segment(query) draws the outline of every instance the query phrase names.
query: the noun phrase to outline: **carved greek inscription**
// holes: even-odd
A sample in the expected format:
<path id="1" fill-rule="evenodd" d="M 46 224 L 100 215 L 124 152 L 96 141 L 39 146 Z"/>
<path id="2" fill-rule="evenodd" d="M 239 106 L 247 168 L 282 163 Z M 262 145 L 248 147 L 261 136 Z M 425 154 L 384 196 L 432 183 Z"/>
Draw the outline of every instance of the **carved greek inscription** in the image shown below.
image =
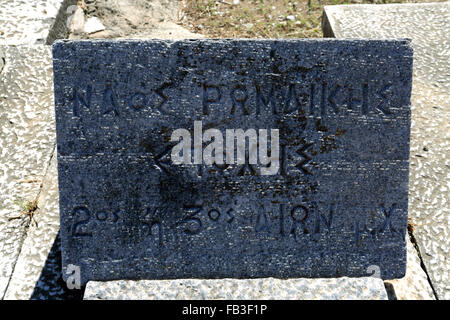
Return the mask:
<path id="1" fill-rule="evenodd" d="M 285 204 L 280 204 L 279 207 L 279 231 L 280 235 L 284 236 L 285 232 L 284 231 L 284 222 L 285 208 Z"/>
<path id="2" fill-rule="evenodd" d="M 325 118 L 332 114 L 338 114 L 348 110 L 354 110 L 357 105 L 361 115 L 368 115 L 371 111 L 385 116 L 392 115 L 392 111 L 389 106 L 389 101 L 393 94 L 393 83 L 386 83 L 380 88 L 369 88 L 368 82 L 364 81 L 356 87 L 342 83 L 333 84 L 329 80 L 301 81 L 288 83 L 280 88 L 272 84 L 264 91 L 262 87 L 263 81 L 255 80 L 251 86 L 242 84 L 230 86 L 220 85 L 208 82 L 203 82 L 201 90 L 201 114 L 205 116 L 210 115 L 210 110 L 213 105 L 220 106 L 222 110 L 228 110 L 230 116 L 241 116 L 258 115 L 262 113 L 283 114 L 291 114 L 295 112 L 313 117 Z M 100 109 L 101 115 L 109 115 L 120 116 L 124 107 L 135 111 L 142 112 L 147 109 L 152 103 L 149 98 L 152 91 L 157 97 L 157 101 L 153 102 L 152 109 L 166 114 L 170 113 L 170 97 L 167 89 L 175 85 L 171 82 L 165 82 L 159 86 L 147 91 L 140 90 L 129 94 L 124 106 L 120 106 L 116 90 L 112 84 L 107 84 L 105 88 L 94 90 L 92 84 L 88 84 L 85 88 L 73 88 L 70 98 L 73 116 L 80 117 L 82 108 L 90 109 L 92 101 L 100 101 Z M 369 102 L 374 104 L 372 111 L 369 107 Z M 230 105 L 224 105 L 225 100 L 230 101 Z M 101 94 L 95 98 L 94 94 Z"/>
<path id="3" fill-rule="evenodd" d="M 287 175 L 287 163 L 288 155 L 287 151 L 288 151 L 286 144 L 282 143 L 280 146 L 280 175 L 285 176 Z"/>
<path id="4" fill-rule="evenodd" d="M 242 110 L 242 114 L 246 115 L 250 114 L 245 105 L 245 103 L 248 99 L 248 95 L 247 90 L 245 86 L 240 85 L 233 89 L 231 93 L 232 106 L 231 110 L 231 114 L 235 113 L 237 107 L 238 107 Z"/>
<path id="5" fill-rule="evenodd" d="M 172 146 L 167 146 L 164 150 L 164 151 L 155 156 L 154 160 L 156 166 L 159 170 L 167 175 L 171 174 L 169 169 L 171 165 L 171 159 L 170 157 L 172 149 Z"/>
<path id="6" fill-rule="evenodd" d="M 349 110 L 353 110 L 357 107 L 359 107 L 362 115 L 367 115 L 369 111 L 368 92 L 369 88 L 368 87 L 368 83 L 364 82 L 361 87 L 362 88 L 354 88 L 351 86 L 349 86 L 348 91 L 348 102 L 347 102 Z"/>
<path id="7" fill-rule="evenodd" d="M 217 209 L 213 209 L 208 212 L 208 217 L 213 221 L 217 221 L 219 218 L 221 214 Z"/>
<path id="8" fill-rule="evenodd" d="M 261 90 L 260 85 L 256 82 L 254 82 L 255 89 L 256 93 L 256 114 L 260 115 L 262 107 L 263 108 L 269 108 L 270 104 L 272 107 L 272 112 L 277 115 L 277 110 L 276 101 L 274 101 L 274 90 L 272 86 L 267 97 L 264 96 Z"/>
<path id="9" fill-rule="evenodd" d="M 73 113 L 73 116 L 78 117 L 80 116 L 80 107 L 85 106 L 83 107 L 90 108 L 91 104 L 92 94 L 92 87 L 90 84 L 86 86 L 85 94 L 82 94 L 78 89 L 74 88 L 73 91 L 73 95 L 72 99 L 73 103 L 72 109 Z"/>
<path id="10" fill-rule="evenodd" d="M 235 209 L 231 208 L 225 211 L 221 212 L 219 208 L 213 208 L 208 210 L 202 206 L 194 205 L 185 205 L 184 210 L 186 215 L 183 219 L 181 224 L 185 225 L 184 232 L 190 235 L 192 235 L 200 233 L 204 225 L 205 221 L 202 221 L 202 216 L 205 216 L 205 212 L 207 212 L 206 216 L 210 222 L 218 223 L 221 217 L 223 216 L 223 221 L 229 224 L 234 220 L 234 210 Z"/>
<path id="11" fill-rule="evenodd" d="M 295 241 L 300 241 L 304 236 L 324 234 L 332 231 L 334 217 L 337 213 L 337 205 L 334 203 L 329 206 L 327 210 L 313 209 L 305 203 L 291 205 L 279 204 L 273 209 L 268 209 L 263 206 L 254 213 L 253 219 L 239 220 L 237 224 L 244 224 L 252 221 L 255 233 L 266 233 L 275 232 L 283 237 L 290 236 Z M 204 228 L 207 223 L 218 224 L 222 223 L 231 224 L 235 219 L 235 208 L 206 208 L 202 205 L 187 205 L 183 206 L 184 217 L 177 224 L 187 236 L 199 234 Z M 122 218 L 119 210 L 99 210 L 92 214 L 86 206 L 76 206 L 72 212 L 73 220 L 71 231 L 72 237 L 92 237 L 96 227 L 94 220 L 98 223 L 116 223 Z M 364 234 L 374 238 L 387 232 L 394 234 L 400 234 L 393 224 L 392 219 L 396 211 L 397 206 L 395 203 L 388 207 L 380 205 L 377 210 L 383 215 L 370 225 L 366 222 L 356 218 L 353 223 L 354 239 L 355 246 L 360 247 Z M 152 206 L 146 208 L 140 222 L 145 235 L 160 246 L 164 243 L 165 231 L 164 224 L 161 218 L 165 208 L 161 206 Z"/>
<path id="12" fill-rule="evenodd" d="M 260 211 L 258 215 L 257 214 L 255 230 L 257 232 L 265 231 L 269 231 L 269 224 L 268 220 L 267 213 L 263 211 Z"/>
<path id="13" fill-rule="evenodd" d="M 201 206 L 189 205 L 185 205 L 184 208 L 187 215 L 183 220 L 183 223 L 186 224 L 186 228 L 184 230 L 186 233 L 191 234 L 195 234 L 199 233 L 202 227 L 202 222 L 198 216 L 199 215 L 203 212 L 203 207 Z"/>
<path id="14" fill-rule="evenodd" d="M 331 231 L 332 219 L 336 212 L 336 204 L 332 204 L 330 207 L 329 211 L 327 216 L 323 215 L 319 212 L 318 212 L 314 229 L 314 233 L 317 234 L 321 233 L 321 225 L 325 226 L 328 231 Z"/>
<path id="15" fill-rule="evenodd" d="M 92 230 L 90 230 L 90 221 L 94 220 L 100 223 L 106 223 L 110 222 L 113 223 L 117 223 L 121 217 L 119 210 L 100 210 L 92 214 L 90 210 L 85 206 L 78 206 L 73 209 L 72 215 L 74 219 L 72 224 L 71 233 L 73 237 L 92 237 Z"/>
<path id="16" fill-rule="evenodd" d="M 175 223 L 176 226 L 180 226 L 183 233 L 188 236 L 199 234 L 207 223 L 211 223 L 218 224 L 222 223 L 231 224 L 236 216 L 233 208 L 231 208 L 224 210 L 217 208 L 206 208 L 201 205 L 195 205 L 185 204 L 183 207 L 183 211 L 184 215 L 182 219 Z M 165 228 L 164 223 L 161 219 L 162 214 L 167 208 L 160 206 L 153 206 L 146 209 L 140 221 L 140 223 L 143 228 L 144 236 L 150 238 L 160 246 L 162 246 L 165 238 L 165 233 L 171 228 Z"/>
<path id="17" fill-rule="evenodd" d="M 377 110 L 382 111 L 380 112 L 385 115 L 389 115 L 392 113 L 387 105 L 391 91 L 392 84 L 387 84 L 378 92 L 376 94 L 381 100 L 381 101 L 376 107 Z"/>
<path id="18" fill-rule="evenodd" d="M 393 227 L 392 222 L 392 217 L 394 212 L 395 212 L 397 206 L 394 202 L 390 208 L 387 208 L 383 205 L 380 206 L 380 210 L 383 212 L 384 218 L 385 219 L 382 225 L 379 229 L 378 232 L 384 232 L 385 230 L 389 230 L 392 232 L 397 232 L 397 230 Z"/>
<path id="19" fill-rule="evenodd" d="M 72 226 L 72 236 L 75 237 L 83 237 L 87 236 L 91 237 L 92 233 L 88 231 L 86 226 L 91 218 L 91 216 L 89 210 L 85 207 L 83 207 L 79 206 L 81 207 L 76 207 L 73 212 L 74 220 L 74 222 Z"/>
<path id="20" fill-rule="evenodd" d="M 157 237 L 157 242 L 161 247 L 163 243 L 163 227 L 161 221 L 159 217 L 161 208 L 157 207 L 155 208 L 150 207 L 146 209 L 146 213 L 143 220 L 142 219 L 142 223 L 147 231 L 147 236 L 153 237 Z"/>
<path id="21" fill-rule="evenodd" d="M 386 207 L 382 203 L 377 209 L 377 211 L 382 214 L 382 218 L 370 219 L 370 222 L 366 221 L 360 221 L 360 219 L 356 219 L 353 226 L 355 244 L 358 248 L 363 243 L 361 242 L 364 235 L 370 236 L 375 239 L 382 234 L 389 232 L 392 234 L 400 234 L 398 230 L 393 226 L 392 219 L 395 212 L 397 208 L 397 204 L 393 203 L 390 207 Z M 373 209 L 372 213 L 375 211 Z"/>
<path id="22" fill-rule="evenodd" d="M 130 107 L 131 108 L 138 111 L 146 107 L 147 103 L 147 98 L 145 94 L 141 92 L 137 92 L 137 93 L 131 96 L 129 105 Z"/>
<path id="23" fill-rule="evenodd" d="M 340 85 L 336 85 L 334 89 L 329 93 L 328 97 L 328 101 L 329 103 L 332 107 L 335 113 L 339 113 L 339 109 L 337 104 L 335 100 L 336 96 L 339 92 L 341 90 L 341 86 Z"/>
<path id="24" fill-rule="evenodd" d="M 302 145 L 296 150 L 296 154 L 300 156 L 302 158 L 300 162 L 298 162 L 295 166 L 296 169 L 301 171 L 302 172 L 306 175 L 311 175 L 311 172 L 309 167 L 308 166 L 309 163 L 312 159 L 311 154 L 310 156 L 307 152 L 310 147 L 314 144 L 309 142 L 304 141 Z"/>
<path id="25" fill-rule="evenodd" d="M 314 97 L 315 89 L 316 87 L 314 83 L 312 83 L 310 84 L 309 101 L 310 99 L 309 108 L 309 113 L 310 115 L 314 115 L 314 111 L 315 101 Z"/>
<path id="26" fill-rule="evenodd" d="M 156 94 L 162 99 L 161 102 L 155 107 L 158 109 L 162 112 L 167 114 L 167 110 L 165 109 L 165 105 L 169 99 L 164 90 L 173 85 L 172 84 L 171 82 L 166 82 L 160 87 L 155 90 Z"/>
<path id="27" fill-rule="evenodd" d="M 302 205 L 298 205 L 291 209 L 290 216 L 291 218 L 293 223 L 290 232 L 293 236 L 295 240 L 297 240 L 298 232 L 299 232 L 299 228 L 302 233 L 303 234 L 308 234 L 309 232 L 307 228 L 306 227 L 306 221 L 308 218 L 309 214 L 309 210 L 306 206 Z"/>
<path id="28" fill-rule="evenodd" d="M 333 218 L 336 213 L 336 205 L 332 204 L 329 208 L 329 212 L 322 212 L 317 209 L 313 210 L 306 204 L 295 204 L 291 206 L 284 204 L 279 204 L 277 209 L 273 210 L 268 210 L 263 207 L 256 213 L 255 230 L 256 233 L 265 232 L 276 232 L 276 230 L 281 237 L 290 236 L 296 241 L 300 239 L 301 236 L 324 234 L 330 232 L 332 228 Z"/>
<path id="29" fill-rule="evenodd" d="M 226 216 L 225 221 L 230 224 L 234 219 L 234 210 L 235 209 L 231 208 L 226 211 Z"/>
<path id="30" fill-rule="evenodd" d="M 238 172 L 238 176 L 250 175 L 254 176 L 258 175 L 257 171 L 254 166 L 253 164 L 250 164 L 249 157 L 249 153 L 247 149 L 246 148 L 245 157 L 245 163 L 239 166 Z"/>
<path id="31" fill-rule="evenodd" d="M 101 107 L 101 111 L 103 115 L 110 114 L 108 113 L 112 113 L 116 116 L 119 116 L 118 106 L 117 99 L 116 95 L 111 85 L 108 85 L 104 93 Z"/>
<path id="32" fill-rule="evenodd" d="M 302 108 L 302 103 L 301 98 L 295 91 L 295 84 L 291 84 L 288 86 L 284 105 L 284 112 L 285 114 L 289 114 L 293 112 L 294 111 L 300 111 Z M 290 106 L 293 105 L 293 107 Z"/>
<path id="33" fill-rule="evenodd" d="M 209 113 L 209 106 L 210 104 L 219 102 L 221 99 L 221 91 L 219 86 L 211 84 L 204 84 L 203 87 L 203 115 L 208 115 Z"/>

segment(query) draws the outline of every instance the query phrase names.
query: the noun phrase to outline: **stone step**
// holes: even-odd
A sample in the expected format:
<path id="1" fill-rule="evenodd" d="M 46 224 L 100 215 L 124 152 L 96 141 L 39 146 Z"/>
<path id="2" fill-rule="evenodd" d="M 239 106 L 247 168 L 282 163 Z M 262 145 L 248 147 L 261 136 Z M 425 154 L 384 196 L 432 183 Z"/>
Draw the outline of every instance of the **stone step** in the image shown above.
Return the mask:
<path id="1" fill-rule="evenodd" d="M 232 279 L 204 280 L 196 279 L 162 280 L 120 281 L 97 282 L 92 281 L 87 284 L 84 296 L 84 300 L 171 300 L 175 299 L 180 300 L 274 300 L 350 300 L 354 299 L 373 300 L 386 300 L 387 296 L 384 285 L 382 280 L 374 277 L 352 278 L 343 277 L 341 278 L 319 279 L 288 279 L 284 280 L 272 278 L 248 279 Z"/>
<path id="2" fill-rule="evenodd" d="M 26 211 L 33 211 L 33 205 L 37 203 L 45 173 L 55 146 L 55 132 L 52 71 L 51 54 L 50 47 L 40 46 L 10 46 L 0 45 L 0 59 L 4 64 L 0 76 L 0 191 L 0 250 L 0 297 L 3 297 L 13 271 L 28 228 L 30 224 L 30 217 L 22 213 Z"/>

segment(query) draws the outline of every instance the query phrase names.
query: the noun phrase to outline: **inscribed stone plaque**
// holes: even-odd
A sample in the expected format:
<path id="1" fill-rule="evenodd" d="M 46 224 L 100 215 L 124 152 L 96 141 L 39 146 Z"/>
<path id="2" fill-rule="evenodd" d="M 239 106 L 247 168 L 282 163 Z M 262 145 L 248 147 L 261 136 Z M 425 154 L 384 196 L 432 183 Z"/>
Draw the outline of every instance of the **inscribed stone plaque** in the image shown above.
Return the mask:
<path id="1" fill-rule="evenodd" d="M 65 279 L 80 268 L 82 284 L 92 280 L 131 279 L 297 277 L 380 276 L 385 279 L 403 277 L 406 263 L 405 233 L 407 224 L 410 111 L 412 52 L 409 40 L 267 40 L 105 41 L 58 41 L 53 47 L 63 266 Z"/>

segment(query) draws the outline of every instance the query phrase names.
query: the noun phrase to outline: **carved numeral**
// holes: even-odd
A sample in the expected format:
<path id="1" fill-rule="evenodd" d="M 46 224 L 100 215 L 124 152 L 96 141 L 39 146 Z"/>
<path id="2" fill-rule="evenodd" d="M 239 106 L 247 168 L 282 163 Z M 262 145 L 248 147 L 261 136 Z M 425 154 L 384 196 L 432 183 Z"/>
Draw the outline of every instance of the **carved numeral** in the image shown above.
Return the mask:
<path id="1" fill-rule="evenodd" d="M 159 213 L 162 209 L 158 207 L 154 208 L 147 208 L 146 213 L 142 222 L 142 223 L 146 228 L 148 230 L 147 235 L 150 236 L 157 236 L 159 245 L 162 246 L 163 242 L 163 226 L 159 217 Z M 156 233 L 155 229 L 157 229 Z"/>
<path id="2" fill-rule="evenodd" d="M 203 210 L 202 206 L 189 205 L 185 205 L 184 208 L 187 213 L 187 217 L 183 218 L 183 223 L 187 224 L 186 228 L 184 230 L 186 233 L 191 234 L 197 234 L 201 231 L 202 225 L 202 223 L 199 217 L 197 217 Z"/>
<path id="3" fill-rule="evenodd" d="M 73 212 L 73 214 L 75 217 L 75 221 L 72 228 L 72 236 L 77 237 L 93 236 L 92 235 L 92 233 L 87 231 L 87 225 L 90 219 L 90 214 L 89 210 L 85 207 L 76 207 Z M 77 219 L 77 218 L 82 218 L 78 220 Z"/>

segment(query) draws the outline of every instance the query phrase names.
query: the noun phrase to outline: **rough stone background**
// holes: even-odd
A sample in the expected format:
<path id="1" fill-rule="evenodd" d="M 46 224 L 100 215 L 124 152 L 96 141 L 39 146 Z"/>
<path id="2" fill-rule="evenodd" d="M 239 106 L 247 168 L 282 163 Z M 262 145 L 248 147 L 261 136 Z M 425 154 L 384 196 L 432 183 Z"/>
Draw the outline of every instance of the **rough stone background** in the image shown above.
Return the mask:
<path id="1" fill-rule="evenodd" d="M 412 241 L 417 243 L 424 269 L 431 282 L 432 288 L 439 299 L 450 299 L 449 255 L 450 245 L 449 233 L 450 229 L 450 156 L 450 71 L 449 67 L 450 51 L 450 2 L 445 3 L 425 4 L 334 6 L 325 6 L 324 27 L 325 35 L 341 38 L 386 38 L 405 37 L 412 38 L 414 53 L 414 70 L 412 100 L 412 116 L 410 166 L 409 216 L 412 229 Z M 414 280 L 409 280 L 409 286 L 413 288 L 416 284 Z"/>

